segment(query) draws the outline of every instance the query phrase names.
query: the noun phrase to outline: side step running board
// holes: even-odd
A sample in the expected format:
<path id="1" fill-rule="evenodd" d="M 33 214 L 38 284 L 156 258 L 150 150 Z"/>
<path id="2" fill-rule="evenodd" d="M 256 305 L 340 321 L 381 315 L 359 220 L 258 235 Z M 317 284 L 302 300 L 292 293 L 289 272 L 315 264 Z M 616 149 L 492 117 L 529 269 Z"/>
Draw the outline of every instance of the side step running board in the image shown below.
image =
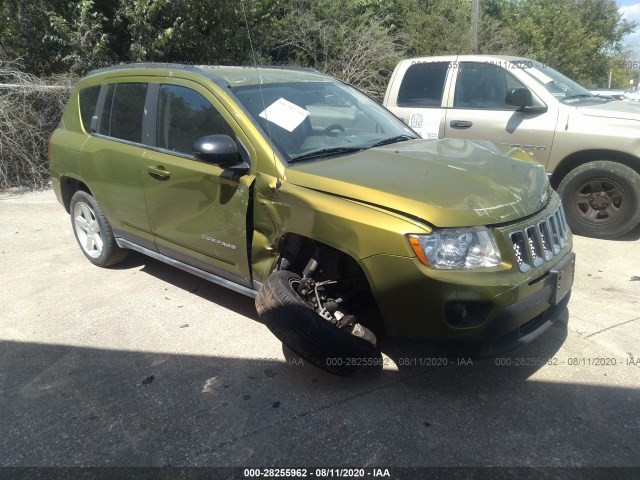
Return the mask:
<path id="1" fill-rule="evenodd" d="M 220 285 L 247 296 L 253 298 L 257 297 L 257 291 L 202 270 L 167 256 L 138 245 L 122 238 L 115 238 L 119 247 L 133 250 L 153 258 L 169 265 L 173 266 L 216 284 Z"/>

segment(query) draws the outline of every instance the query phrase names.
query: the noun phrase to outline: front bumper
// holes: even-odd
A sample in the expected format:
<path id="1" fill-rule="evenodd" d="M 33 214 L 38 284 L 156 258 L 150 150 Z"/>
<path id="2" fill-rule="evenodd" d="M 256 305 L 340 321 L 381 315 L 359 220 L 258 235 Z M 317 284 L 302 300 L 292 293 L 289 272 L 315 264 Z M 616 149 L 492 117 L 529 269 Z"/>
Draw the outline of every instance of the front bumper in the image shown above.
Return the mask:
<path id="1" fill-rule="evenodd" d="M 375 256 L 362 260 L 361 264 L 371 283 L 389 337 L 399 340 L 429 340 L 451 346 L 459 353 L 476 357 L 500 355 L 532 340 L 540 335 L 559 319 L 569 301 L 573 279 L 575 256 L 571 251 L 570 238 L 557 255 L 543 265 L 524 274 L 516 268 L 494 272 L 438 271 L 421 266 L 416 259 L 387 256 Z M 491 311 L 480 324 L 465 326 L 454 326 L 447 314 L 447 305 L 461 303 L 470 305 L 475 303 L 492 305 Z"/>
<path id="2" fill-rule="evenodd" d="M 534 295 L 505 309 L 498 315 L 484 332 L 470 337 L 465 337 L 456 342 L 455 352 L 475 357 L 489 357 L 503 354 L 532 341 L 543 333 L 557 321 L 567 306 L 571 295 L 570 290 L 560 302 L 554 305 L 549 302 L 553 294 L 551 287 L 547 286 Z M 541 313 L 536 313 L 541 309 L 543 309 Z"/>

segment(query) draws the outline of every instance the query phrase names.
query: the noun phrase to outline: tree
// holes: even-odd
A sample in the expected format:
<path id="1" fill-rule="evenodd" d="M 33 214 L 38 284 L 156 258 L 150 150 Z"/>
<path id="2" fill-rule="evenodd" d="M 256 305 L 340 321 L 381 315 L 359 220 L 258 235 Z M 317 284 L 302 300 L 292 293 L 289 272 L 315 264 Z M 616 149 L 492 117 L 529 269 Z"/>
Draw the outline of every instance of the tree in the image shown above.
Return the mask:
<path id="1" fill-rule="evenodd" d="M 580 83 L 587 85 L 598 84 L 608 77 L 610 61 L 622 53 L 622 40 L 635 28 L 634 24 L 621 19 L 615 0 L 504 0 L 504 8 L 510 12 L 504 18 L 515 33 L 519 41 L 525 48 L 527 56 L 548 64 Z"/>
<path id="2" fill-rule="evenodd" d="M 387 79 L 400 56 L 400 51 L 393 35 L 383 19 L 374 13 L 365 9 L 355 12 L 362 6 L 345 0 L 337 2 L 329 0 L 320 0 L 312 2 L 302 0 L 293 3 L 277 26 L 278 36 L 274 38 L 275 45 L 270 54 L 274 60 L 295 63 L 313 67 L 347 81 L 380 98 L 384 93 Z"/>
<path id="3" fill-rule="evenodd" d="M 93 0 L 82 0 L 75 5 L 74 14 L 70 20 L 55 12 L 49 12 L 49 16 L 52 33 L 43 38 L 58 44 L 60 48 L 57 60 L 67 65 L 71 72 L 78 74 L 82 74 L 91 69 L 113 63 L 114 57 L 110 50 L 111 36 L 104 31 L 108 20 L 100 11 L 96 10 Z"/>

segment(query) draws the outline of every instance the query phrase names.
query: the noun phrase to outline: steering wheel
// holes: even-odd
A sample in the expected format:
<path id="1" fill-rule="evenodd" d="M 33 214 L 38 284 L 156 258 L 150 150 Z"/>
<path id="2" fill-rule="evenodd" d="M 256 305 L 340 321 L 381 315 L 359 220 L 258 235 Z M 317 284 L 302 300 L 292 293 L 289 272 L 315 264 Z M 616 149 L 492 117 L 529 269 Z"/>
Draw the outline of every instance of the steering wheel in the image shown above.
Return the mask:
<path id="1" fill-rule="evenodd" d="M 345 129 L 342 125 L 335 123 L 337 124 L 332 124 L 323 130 L 323 134 L 327 135 L 328 136 L 335 136 L 338 134 L 336 133 L 331 133 L 337 130 L 341 133 L 345 131 Z"/>

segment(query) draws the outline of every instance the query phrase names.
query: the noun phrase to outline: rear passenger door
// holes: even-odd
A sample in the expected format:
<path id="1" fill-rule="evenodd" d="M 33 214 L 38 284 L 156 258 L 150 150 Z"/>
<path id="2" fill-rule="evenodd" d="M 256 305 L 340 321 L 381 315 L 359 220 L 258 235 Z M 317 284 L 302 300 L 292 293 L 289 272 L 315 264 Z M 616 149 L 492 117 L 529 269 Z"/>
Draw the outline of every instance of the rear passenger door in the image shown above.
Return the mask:
<path id="1" fill-rule="evenodd" d="M 153 120 L 150 132 L 149 149 L 145 152 L 141 168 L 148 215 L 158 252 L 233 282 L 252 287 L 247 248 L 247 215 L 249 206 L 250 188 L 253 179 L 251 175 L 240 176 L 220 167 L 193 158 L 191 147 L 195 140 L 206 135 L 223 134 L 234 138 L 242 151 L 248 141 L 231 116 L 213 94 L 199 84 L 186 80 L 172 79 L 170 83 L 153 84 L 152 101 L 149 110 Z"/>
<path id="2" fill-rule="evenodd" d="M 143 126 L 146 120 L 145 113 L 145 102 L 149 84 L 132 76 L 125 80 L 103 84 L 98 95 L 96 111 L 87 110 L 82 112 L 84 127 L 89 129 L 91 134 L 82 147 L 82 157 L 88 161 L 81 161 L 81 174 L 111 223 L 116 237 L 128 238 L 149 248 L 153 248 L 153 237 L 148 219 L 140 172 L 142 157 L 145 150 L 143 135 Z"/>

